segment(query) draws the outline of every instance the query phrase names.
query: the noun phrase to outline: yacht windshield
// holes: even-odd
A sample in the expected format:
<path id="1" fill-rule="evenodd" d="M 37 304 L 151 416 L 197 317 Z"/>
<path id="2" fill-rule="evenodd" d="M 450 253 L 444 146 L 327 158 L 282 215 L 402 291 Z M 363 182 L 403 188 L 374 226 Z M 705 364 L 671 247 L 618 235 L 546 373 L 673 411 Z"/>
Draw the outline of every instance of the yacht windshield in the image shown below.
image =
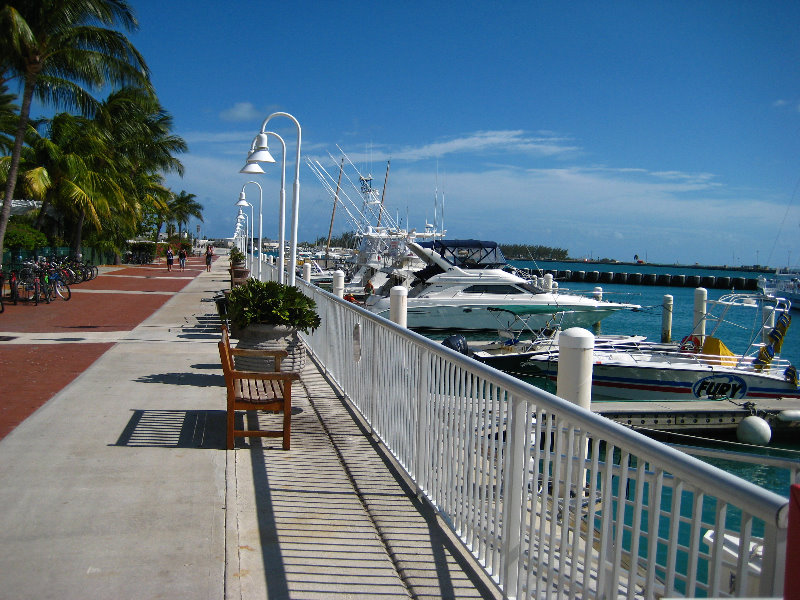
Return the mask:
<path id="1" fill-rule="evenodd" d="M 500 268 L 508 263 L 496 242 L 475 240 L 436 240 L 429 242 L 421 242 L 420 246 L 432 249 L 448 262 L 460 268 L 475 269 Z"/>

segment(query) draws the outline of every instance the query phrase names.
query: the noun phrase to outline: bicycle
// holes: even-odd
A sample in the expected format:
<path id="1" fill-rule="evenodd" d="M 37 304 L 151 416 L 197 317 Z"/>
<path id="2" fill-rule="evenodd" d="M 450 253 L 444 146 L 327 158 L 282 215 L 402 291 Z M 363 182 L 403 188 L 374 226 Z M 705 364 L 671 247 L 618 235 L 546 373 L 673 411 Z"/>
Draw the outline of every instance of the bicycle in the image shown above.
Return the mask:
<path id="1" fill-rule="evenodd" d="M 53 264 L 43 263 L 42 267 L 44 272 L 45 284 L 44 286 L 46 295 L 53 300 L 58 297 L 65 301 L 71 300 L 71 291 L 63 276 L 62 271 Z"/>

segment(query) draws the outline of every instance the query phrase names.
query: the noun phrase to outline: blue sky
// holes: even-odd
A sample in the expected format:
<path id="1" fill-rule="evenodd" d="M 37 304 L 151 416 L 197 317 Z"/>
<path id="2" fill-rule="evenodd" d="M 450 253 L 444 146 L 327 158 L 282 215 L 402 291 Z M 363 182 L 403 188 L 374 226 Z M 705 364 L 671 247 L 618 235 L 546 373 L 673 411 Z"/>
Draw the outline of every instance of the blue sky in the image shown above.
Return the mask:
<path id="1" fill-rule="evenodd" d="M 385 205 L 418 229 L 433 218 L 434 194 L 446 195 L 445 224 L 449 236 L 566 247 L 571 256 L 630 260 L 637 254 L 653 263 L 800 264 L 800 3 L 795 1 L 601 2 L 311 2 L 132 0 L 141 29 L 130 37 L 149 63 L 159 97 L 189 145 L 184 178 L 169 177 L 169 186 L 196 194 L 205 209 L 204 231 L 210 236 L 231 236 L 236 214 L 234 203 L 248 177 L 237 173 L 264 118 L 275 110 L 293 114 L 303 127 L 302 154 L 330 165 L 339 145 L 381 187 L 387 159 L 392 159 Z M 327 235 L 332 200 L 306 165 L 301 165 L 300 240 Z M 273 165 L 258 181 L 264 186 L 264 235 L 275 238 L 280 167 Z M 288 142 L 287 197 L 291 198 L 296 130 L 287 118 L 269 122 Z M 333 229 L 337 234 L 352 227 L 340 212 Z M 249 185 L 248 200 L 258 199 L 257 188 Z"/>

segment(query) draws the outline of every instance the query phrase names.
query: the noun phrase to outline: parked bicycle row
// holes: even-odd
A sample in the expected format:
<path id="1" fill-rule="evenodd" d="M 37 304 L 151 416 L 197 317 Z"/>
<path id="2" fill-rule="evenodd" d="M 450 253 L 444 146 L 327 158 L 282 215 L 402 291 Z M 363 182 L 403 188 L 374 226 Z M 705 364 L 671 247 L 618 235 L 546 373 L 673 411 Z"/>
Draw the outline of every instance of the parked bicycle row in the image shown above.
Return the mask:
<path id="1" fill-rule="evenodd" d="M 57 299 L 68 301 L 71 297 L 70 285 L 93 279 L 98 275 L 98 267 L 73 259 L 65 258 L 48 260 L 43 257 L 12 264 L 4 268 L 0 276 L 0 313 L 4 310 L 2 303 L 9 300 L 13 305 L 22 302 L 31 302 L 37 305 L 41 302 L 48 303 Z"/>

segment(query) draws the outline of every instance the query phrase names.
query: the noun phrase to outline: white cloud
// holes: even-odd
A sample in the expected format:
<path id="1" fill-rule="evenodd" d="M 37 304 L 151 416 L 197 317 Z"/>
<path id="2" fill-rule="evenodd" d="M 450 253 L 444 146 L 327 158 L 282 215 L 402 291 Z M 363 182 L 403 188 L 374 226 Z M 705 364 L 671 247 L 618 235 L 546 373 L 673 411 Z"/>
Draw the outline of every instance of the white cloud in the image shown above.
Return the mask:
<path id="1" fill-rule="evenodd" d="M 412 228 L 423 228 L 425 221 L 433 221 L 435 191 L 440 199 L 446 197 L 444 220 L 450 237 L 476 237 L 506 242 L 540 244 L 565 248 L 575 257 L 591 254 L 623 259 L 646 254 L 652 262 L 703 262 L 724 264 L 760 245 L 764 261 L 778 235 L 776 202 L 785 204 L 786 198 L 776 198 L 759 190 L 748 192 L 731 189 L 713 173 L 670 170 L 649 170 L 634 166 L 610 166 L 578 163 L 577 145 L 567 138 L 549 134 L 530 134 L 518 131 L 483 131 L 443 141 L 395 149 L 381 144 L 368 152 L 349 154 L 352 162 L 393 160 L 386 196 L 386 211 Z M 238 174 L 253 132 L 230 132 L 216 135 L 192 134 L 190 139 L 209 144 L 182 158 L 187 170 L 185 179 L 170 178 L 172 189 L 195 192 L 205 207 L 206 229 L 214 235 L 231 235 L 236 215 L 234 203 L 243 184 L 253 178 Z M 304 163 L 301 168 L 300 240 L 311 240 L 326 234 L 332 207 L 331 198 Z M 279 172 L 277 168 L 258 178 L 264 189 L 264 229 L 266 237 L 275 237 Z M 335 147 L 311 139 L 303 154 L 309 158 L 325 149 L 337 152 Z M 335 234 L 352 228 L 343 210 L 336 213 Z M 795 243 L 787 231 L 773 253 L 779 256 Z M 514 164 L 488 164 L 484 157 L 493 152 Z M 449 161 L 447 171 L 431 158 L 458 155 L 458 160 Z M 348 196 L 357 204 L 362 198 L 349 182 L 344 183 Z M 534 154 L 533 147 L 555 147 L 556 154 Z M 322 164 L 337 164 L 330 172 L 336 179 L 339 161 L 326 156 Z M 552 155 L 558 158 L 558 167 L 532 167 L 547 162 Z M 383 167 L 373 183 L 379 189 L 383 183 Z M 258 192 L 248 188 L 248 199 Z M 441 203 L 436 214 L 441 220 Z"/>
<path id="2" fill-rule="evenodd" d="M 580 151 L 579 147 L 575 146 L 569 138 L 548 133 L 532 135 L 520 130 L 499 130 L 497 131 L 480 131 L 464 136 L 417 146 L 408 146 L 396 148 L 389 148 L 384 145 L 374 145 L 364 152 L 348 152 L 349 158 L 355 163 L 371 161 L 399 160 L 411 162 L 460 154 L 495 152 L 523 154 L 533 156 L 551 156 L 564 155 Z"/>
<path id="3" fill-rule="evenodd" d="M 220 114 L 220 118 L 225 121 L 235 121 L 237 122 L 259 120 L 258 119 L 263 118 L 263 111 L 257 110 L 253 104 L 249 102 L 237 102 L 230 108 L 223 110 Z"/>

